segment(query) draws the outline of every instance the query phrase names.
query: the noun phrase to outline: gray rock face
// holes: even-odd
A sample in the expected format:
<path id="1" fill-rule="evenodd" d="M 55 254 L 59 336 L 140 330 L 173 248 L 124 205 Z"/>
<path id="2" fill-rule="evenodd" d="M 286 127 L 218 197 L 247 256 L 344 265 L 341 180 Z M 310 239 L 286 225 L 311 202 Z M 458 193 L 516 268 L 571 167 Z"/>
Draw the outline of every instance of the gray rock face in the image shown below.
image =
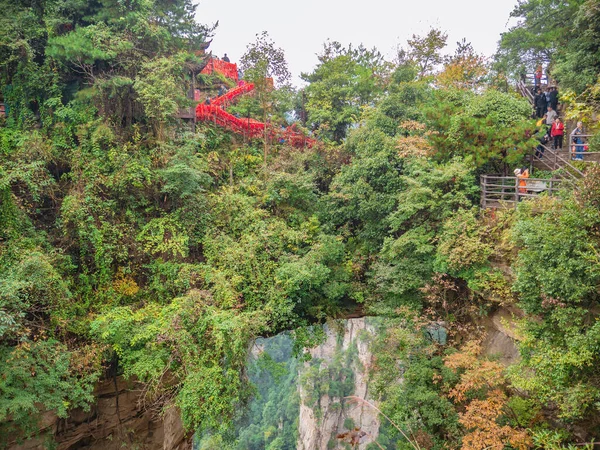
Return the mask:
<path id="1" fill-rule="evenodd" d="M 41 437 L 26 440 L 20 444 L 17 438 L 7 447 L 11 450 L 29 450 L 46 448 L 44 435 L 54 436 L 58 450 L 76 449 L 101 450 L 120 450 L 126 448 L 134 448 L 148 450 L 191 450 L 191 439 L 184 433 L 179 411 L 175 408 L 168 409 L 163 415 L 158 416 L 144 409 L 140 397 L 141 390 L 136 389 L 135 383 L 128 383 L 120 377 L 116 381 L 116 387 L 113 380 L 107 380 L 99 383 L 95 392 L 96 401 L 87 412 L 80 409 L 74 409 L 67 419 L 60 419 L 52 412 L 44 413 L 40 424 Z"/>
<path id="2" fill-rule="evenodd" d="M 299 389 L 301 400 L 299 422 L 299 437 L 297 449 L 302 450 L 323 450 L 342 448 L 342 440 L 335 437 L 356 428 L 354 436 L 360 443 L 356 448 L 362 450 L 378 436 L 380 421 L 377 412 L 365 403 L 344 397 L 355 396 L 377 405 L 369 394 L 368 368 L 371 363 L 372 355 L 368 345 L 375 332 L 375 328 L 368 324 L 368 319 L 360 318 L 337 323 L 340 327 L 326 327 L 326 342 L 310 350 L 312 360 L 306 363 L 300 373 Z"/>
<path id="3" fill-rule="evenodd" d="M 484 327 L 486 332 L 483 344 L 483 354 L 490 357 L 496 357 L 501 364 L 508 366 L 519 361 L 520 357 L 516 342 L 518 339 L 516 320 L 524 314 L 516 308 L 502 307 L 493 313 L 480 320 L 480 324 Z"/>

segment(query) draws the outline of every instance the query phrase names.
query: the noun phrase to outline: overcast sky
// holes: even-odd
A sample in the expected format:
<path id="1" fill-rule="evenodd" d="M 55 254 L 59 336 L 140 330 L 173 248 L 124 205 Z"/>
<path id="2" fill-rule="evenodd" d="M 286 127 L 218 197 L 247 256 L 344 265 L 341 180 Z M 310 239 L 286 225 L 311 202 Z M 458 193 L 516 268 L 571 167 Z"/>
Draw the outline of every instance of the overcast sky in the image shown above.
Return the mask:
<path id="1" fill-rule="evenodd" d="M 448 32 L 448 52 L 452 52 L 456 42 L 464 38 L 471 42 L 477 52 L 490 56 L 494 54 L 501 33 L 507 29 L 510 13 L 518 0 L 415 0 L 411 1 L 369 0 L 302 0 L 295 2 L 276 0 L 232 0 L 226 3 L 206 0 L 200 0 L 196 16 L 198 21 L 205 24 L 220 22 L 210 49 L 220 58 L 226 52 L 233 63 L 237 62 L 257 33 L 266 30 L 278 46 L 284 48 L 294 84 L 300 84 L 300 72 L 310 72 L 317 63 L 316 53 L 320 53 L 323 44 L 327 39 L 340 41 L 343 45 L 361 43 L 370 48 L 376 46 L 388 59 L 392 60 L 399 43 L 404 46 L 412 34 L 424 35 L 432 26 Z"/>

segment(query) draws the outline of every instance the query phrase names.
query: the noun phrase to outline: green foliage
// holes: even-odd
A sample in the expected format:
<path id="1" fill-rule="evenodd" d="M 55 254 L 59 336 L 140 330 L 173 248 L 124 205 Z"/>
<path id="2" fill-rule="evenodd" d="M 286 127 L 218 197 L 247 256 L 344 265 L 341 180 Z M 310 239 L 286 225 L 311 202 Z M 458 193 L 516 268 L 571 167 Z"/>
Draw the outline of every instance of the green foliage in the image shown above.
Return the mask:
<path id="1" fill-rule="evenodd" d="M 518 210 L 518 220 L 514 229 L 516 244 L 520 249 L 519 256 L 515 266 L 516 272 L 515 288 L 520 294 L 521 304 L 529 313 L 543 313 L 545 301 L 549 302 L 548 306 L 554 301 L 570 306 L 577 306 L 585 303 L 595 296 L 600 274 L 598 265 L 589 262 L 596 260 L 598 253 L 598 244 L 591 234 L 598 223 L 597 211 L 581 207 L 572 200 L 559 200 L 549 198 L 535 204 L 525 203 Z M 540 208 L 534 211 L 533 207 Z"/>
<path id="2" fill-rule="evenodd" d="M 142 229 L 137 238 L 143 245 L 145 251 L 155 256 L 160 256 L 164 258 L 177 257 L 185 257 L 188 253 L 188 237 L 184 232 L 181 225 L 169 217 L 164 217 L 151 220 Z"/>
<path id="3" fill-rule="evenodd" d="M 49 410 L 54 410 L 60 418 L 66 418 L 70 408 L 87 407 L 93 399 L 94 385 L 100 375 L 98 366 L 81 367 L 75 359 L 75 354 L 69 351 L 65 345 L 53 339 L 35 341 L 23 340 L 16 347 L 0 346 L 0 357 L 4 363 L 0 371 L 0 444 L 7 445 L 5 439 L 9 439 L 9 432 L 24 429 L 26 433 L 35 434 L 40 405 Z"/>
<path id="4" fill-rule="evenodd" d="M 175 392 L 174 401 L 181 408 L 183 423 L 188 430 L 202 425 L 206 429 L 224 430 L 234 416 L 238 405 L 245 400 L 249 392 L 247 382 L 241 375 L 246 359 L 246 342 L 266 327 L 263 319 L 253 314 L 239 314 L 233 311 L 216 308 L 208 293 L 191 290 L 187 296 L 175 299 L 170 304 L 163 306 L 153 303 L 135 311 L 128 307 L 115 308 L 95 321 L 91 327 L 92 333 L 112 347 L 121 362 L 127 377 L 134 376 L 150 385 L 150 397 L 172 392 L 172 386 L 160 384 L 164 375 L 168 370 L 172 375 L 174 384 L 181 383 L 181 388 Z"/>
<path id="5" fill-rule="evenodd" d="M 461 270 L 486 263 L 493 251 L 488 243 L 484 242 L 485 230 L 478 221 L 474 210 L 460 212 L 445 222 L 440 237 L 440 242 L 437 249 L 441 265 L 439 272 L 446 273 L 455 274 Z"/>
<path id="6" fill-rule="evenodd" d="M 308 124 L 318 135 L 341 145 L 318 146 L 299 152 L 277 143 L 271 153 L 204 123 L 194 135 L 173 118 L 181 106 L 190 106 L 184 96 L 191 68 L 203 63 L 194 53 L 213 29 L 196 24 L 190 0 L 31 1 L 0 1 L 0 91 L 10 113 L 0 124 L 0 372 L 0 436 L 19 429 L 33 430 L 39 409 L 53 410 L 64 418 L 72 408 L 89 406 L 98 376 L 108 364 L 145 384 L 148 401 L 158 409 L 174 404 L 181 408 L 185 427 L 202 431 L 201 448 L 287 449 L 296 446 L 298 360 L 288 355 L 325 338 L 323 328 L 310 326 L 359 307 L 394 318 L 408 302 L 424 316 L 422 324 L 387 328 L 377 341 L 373 378 L 384 411 L 405 430 L 423 431 L 419 436 L 436 448 L 460 442 L 457 412 L 444 395 L 455 381 L 443 365 L 441 351 L 419 332 L 436 312 L 436 296 L 443 298 L 450 342 L 467 329 L 468 314 L 517 299 L 526 314 L 517 335 L 522 358 L 510 371 L 510 382 L 523 395 L 508 400 L 518 427 L 535 425 L 538 413 L 554 427 L 597 421 L 600 386 L 598 379 L 599 193 L 596 170 L 591 168 L 577 195 L 522 203 L 516 213 L 483 214 L 474 208 L 477 198 L 476 173 L 507 171 L 531 148 L 528 103 L 483 84 L 476 89 L 448 89 L 426 77 L 439 64 L 446 37 L 438 29 L 410 41 L 411 50 L 395 66 L 384 61 L 378 50 L 327 43 L 312 74 L 305 74 L 304 98 L 287 85 L 273 91 L 267 77 L 283 85 L 290 78 L 283 52 L 263 33 L 241 58 L 246 78 L 257 83 L 258 96 L 244 98 L 230 111 L 285 124 L 290 110 L 308 112 Z M 503 63 L 552 57 L 552 73 L 576 93 L 570 96 L 591 112 L 597 103 L 598 1 L 558 2 L 530 0 L 520 3 L 513 16 L 524 19 L 502 40 Z M 308 401 L 313 406 L 325 394 L 336 399 L 331 408 L 343 411 L 359 368 L 356 343 L 327 364 L 313 359 L 302 378 Z M 287 339 L 247 365 L 248 347 L 255 338 L 294 328 L 294 349 Z M 380 440 L 389 448 L 409 445 L 387 424 Z M 554 448 L 569 438 L 538 433 L 538 445 Z M 250 410 L 256 421 L 241 413 L 254 392 Z M 199 76 L 208 87 L 225 79 Z M 471 54 L 465 43 L 458 53 Z"/>
<path id="7" fill-rule="evenodd" d="M 434 349 L 425 340 L 419 330 L 399 319 L 388 319 L 388 324 L 377 337 L 373 345 L 373 368 L 371 369 L 374 391 L 381 401 L 380 408 L 406 435 L 413 436 L 425 434 L 430 436 L 432 448 L 444 448 L 448 443 L 457 442 L 459 437 L 458 415 L 450 402 L 442 393 L 446 384 L 454 382 L 456 377 L 444 364 L 441 355 L 432 354 Z M 407 443 L 397 428 L 384 421 L 381 431 L 382 435 L 381 443 L 386 440 L 390 443 L 387 448 L 402 448 Z"/>
<path id="8" fill-rule="evenodd" d="M 591 325 L 586 324 L 586 311 L 582 309 L 560 307 L 549 315 L 542 325 L 529 324 L 527 333 L 520 346 L 523 359 L 519 364 L 511 368 L 510 379 L 514 386 L 534 395 L 544 403 L 551 402 L 559 406 L 558 416 L 565 421 L 570 421 L 597 416 L 599 412 L 598 406 L 600 399 L 600 386 L 594 372 L 598 362 L 597 348 L 600 342 L 600 326 L 597 320 Z"/>
<path id="9" fill-rule="evenodd" d="M 104 22 L 86 27 L 79 27 L 72 32 L 65 35 L 55 36 L 49 40 L 47 52 L 48 56 L 52 57 L 58 61 L 73 63 L 82 70 L 86 67 L 92 66 L 97 62 L 101 61 L 107 63 L 111 63 L 121 53 L 132 49 L 133 43 L 120 39 L 119 35 L 114 35 L 111 29 Z"/>
<path id="10" fill-rule="evenodd" d="M 600 16 L 597 0 L 581 0 L 569 2 L 557 2 L 549 0 L 528 0 L 517 5 L 511 15 L 520 21 L 508 32 L 503 34 L 496 58 L 501 69 L 514 76 L 526 71 L 533 72 L 539 63 L 549 64 L 551 75 L 560 83 L 561 87 L 572 89 L 579 95 L 596 82 L 600 66 L 599 50 Z"/>
<path id="11" fill-rule="evenodd" d="M 175 114 L 185 101 L 184 86 L 181 82 L 183 67 L 182 56 L 178 58 L 157 58 L 142 65 L 133 86 L 140 102 L 143 106 L 146 117 L 155 124 L 157 137 L 164 138 L 164 123 Z"/>
<path id="12" fill-rule="evenodd" d="M 323 53 L 318 55 L 319 63 L 315 70 L 310 74 L 302 74 L 302 78 L 310 83 L 304 90 L 307 99 L 306 108 L 308 115 L 308 120 L 313 128 L 320 128 L 322 136 L 339 142 L 344 138 L 349 127 L 358 121 L 362 107 L 367 105 L 374 101 L 383 90 L 379 79 L 386 70 L 382 56 L 376 49 L 369 50 L 361 46 L 354 48 L 350 46 L 346 48 L 336 41 L 324 45 Z"/>
<path id="13" fill-rule="evenodd" d="M 397 195 L 398 207 L 389 216 L 391 236 L 386 238 L 380 255 L 380 259 L 374 266 L 374 280 L 378 292 L 394 306 L 417 295 L 419 289 L 424 286 L 433 274 L 437 236 L 445 220 L 456 214 L 463 214 L 462 210 L 470 208 L 477 189 L 474 185 L 470 167 L 457 158 L 446 164 L 433 164 L 417 158 L 407 164 L 401 179 L 405 188 Z"/>
<path id="14" fill-rule="evenodd" d="M 67 285 L 54 265 L 55 261 L 35 247 L 23 245 L 18 250 L 28 249 L 28 253 L 19 258 L 12 259 L 2 258 L 3 277 L 0 281 L 0 307 L 5 325 L 0 327 L 0 338 L 14 337 L 24 332 L 20 328 L 32 319 L 26 317 L 31 314 L 48 314 L 64 305 L 70 299 L 71 295 Z"/>
<path id="15" fill-rule="evenodd" d="M 411 39 L 407 40 L 409 48 L 407 56 L 417 65 L 421 77 L 431 72 L 442 60 L 442 56 L 440 52 L 446 45 L 447 38 L 447 34 L 438 29 L 433 28 L 424 36 L 417 36 L 413 34 Z"/>
<path id="16" fill-rule="evenodd" d="M 328 196 L 324 222 L 330 223 L 336 227 L 347 227 L 349 232 L 359 237 L 362 242 L 375 245 L 379 244 L 389 228 L 387 217 L 397 204 L 396 193 L 401 188 L 401 179 L 398 169 L 403 164 L 395 149 L 393 140 L 377 129 L 361 128 L 349 136 L 348 148 L 355 153 L 352 164 L 344 166 L 332 182 Z"/>
<path id="17" fill-rule="evenodd" d="M 283 334 L 270 339 L 257 341 L 258 346 L 264 346 L 264 351 L 249 363 L 249 376 L 251 381 L 256 387 L 256 393 L 245 414 L 236 426 L 237 441 L 236 445 L 238 449 L 259 450 L 264 448 L 283 449 L 292 449 L 296 447 L 298 440 L 298 433 L 297 422 L 299 414 L 299 398 L 297 390 L 297 381 L 299 366 L 299 361 L 292 357 L 292 342 L 288 335 Z"/>
<path id="18" fill-rule="evenodd" d="M 587 450 L 592 450 L 594 443 L 587 443 L 583 446 L 571 443 L 572 437 L 564 430 L 559 431 L 555 430 L 540 429 L 533 433 L 533 442 L 537 448 L 552 450 L 566 449 L 573 450 L 583 447 Z"/>
<path id="19" fill-rule="evenodd" d="M 509 399 L 506 406 L 514 415 L 514 426 L 523 427 L 530 427 L 538 417 L 541 410 L 540 403 L 533 399 L 526 399 L 518 396 L 514 396 Z"/>
<path id="20" fill-rule="evenodd" d="M 265 79 L 271 78 L 281 84 L 286 83 L 291 76 L 288 69 L 283 50 L 276 47 L 265 30 L 259 35 L 257 34 L 255 43 L 248 45 L 247 51 L 241 58 L 240 63 L 246 79 L 265 87 Z"/>
<path id="21" fill-rule="evenodd" d="M 525 334 L 520 344 L 523 359 L 511 372 L 511 380 L 515 386 L 534 395 L 542 401 L 555 403 L 559 410 L 558 414 L 563 420 L 573 421 L 598 414 L 598 400 L 600 393 L 600 385 L 591 372 L 598 365 L 599 323 L 592 306 L 597 304 L 598 268 L 598 241 L 594 231 L 598 223 L 598 211 L 583 199 L 578 200 L 568 197 L 564 199 L 541 199 L 534 203 L 520 205 L 516 222 L 513 231 L 517 245 L 520 249 L 516 264 L 514 288 L 518 291 L 521 303 L 526 312 L 538 314 L 540 321 L 527 321 L 523 326 Z M 591 190 L 584 190 L 583 198 L 591 199 L 594 195 Z"/>
<path id="22" fill-rule="evenodd" d="M 527 139 L 528 131 L 533 128 L 530 120 L 531 108 L 527 101 L 489 88 L 481 95 L 465 92 L 442 91 L 437 93 L 438 101 L 435 106 L 428 109 L 427 115 L 428 121 L 437 133 L 433 133 L 430 139 L 439 157 L 461 156 L 472 162 L 478 167 L 482 166 L 494 173 L 502 172 L 504 168 L 502 164 L 516 165 L 530 149 L 535 147 L 533 139 Z"/>

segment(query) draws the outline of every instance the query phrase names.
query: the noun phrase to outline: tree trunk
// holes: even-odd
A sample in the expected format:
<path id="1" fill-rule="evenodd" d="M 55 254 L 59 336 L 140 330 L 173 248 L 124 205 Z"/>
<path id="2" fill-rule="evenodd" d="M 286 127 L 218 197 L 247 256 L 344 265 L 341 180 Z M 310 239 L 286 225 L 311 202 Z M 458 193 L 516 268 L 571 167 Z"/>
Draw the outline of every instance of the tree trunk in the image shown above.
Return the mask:
<path id="1" fill-rule="evenodd" d="M 268 145 L 268 136 L 267 123 L 267 119 L 266 104 L 264 109 L 263 107 L 264 115 L 263 113 L 264 133 L 264 147 L 263 151 L 264 155 L 264 168 L 263 166 L 264 174 L 264 179 L 266 182 L 267 178 L 267 167 Z"/>

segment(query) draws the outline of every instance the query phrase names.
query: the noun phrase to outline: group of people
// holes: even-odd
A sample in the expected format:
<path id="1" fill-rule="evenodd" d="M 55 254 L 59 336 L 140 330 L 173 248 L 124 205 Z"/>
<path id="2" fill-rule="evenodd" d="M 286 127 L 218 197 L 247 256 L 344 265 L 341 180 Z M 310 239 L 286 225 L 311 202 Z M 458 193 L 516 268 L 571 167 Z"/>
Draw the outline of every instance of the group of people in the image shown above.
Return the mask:
<path id="1" fill-rule="evenodd" d="M 545 113 L 538 122 L 538 126 L 543 127 L 542 129 L 537 131 L 539 144 L 536 150 L 536 156 L 541 157 L 543 154 L 544 146 L 551 143 L 553 150 L 562 149 L 563 145 L 564 129 L 565 129 L 564 124 L 555 109 L 551 105 L 547 105 Z"/>
<path id="2" fill-rule="evenodd" d="M 547 114 L 540 120 L 545 120 L 546 129 L 538 133 L 538 138 L 539 143 L 536 149 L 536 157 L 540 158 L 544 155 L 545 146 L 551 143 L 553 150 L 561 150 L 563 146 L 565 127 L 557 113 L 549 105 Z M 571 149 L 572 159 L 582 161 L 584 152 L 588 149 L 584 135 L 583 124 L 580 120 L 575 128 L 570 134 Z"/>
<path id="3" fill-rule="evenodd" d="M 557 113 L 559 92 L 556 86 L 549 86 L 542 90 L 541 83 L 543 74 L 541 66 L 538 66 L 534 76 L 535 82 L 534 88 L 535 92 L 534 101 L 535 113 L 535 117 L 539 119 L 538 126 L 545 125 L 546 131 L 538 139 L 542 145 L 536 149 L 536 154 L 543 153 L 543 146 L 551 142 L 553 149 L 562 149 L 563 145 L 564 129 L 564 125 Z"/>
<path id="4" fill-rule="evenodd" d="M 565 131 L 565 127 L 558 115 L 558 100 L 559 94 L 556 86 L 549 86 L 544 89 L 542 87 L 543 70 L 541 66 L 538 66 L 534 75 L 534 97 L 535 117 L 539 119 L 538 126 L 545 125 L 545 132 L 540 133 L 538 139 L 540 143 L 536 149 L 536 156 L 542 157 L 545 145 L 550 144 L 555 151 L 563 148 L 563 144 Z M 583 154 L 586 149 L 587 145 L 585 144 L 583 126 L 582 122 L 578 122 L 576 128 L 571 132 L 570 136 L 572 159 L 577 160 L 583 160 Z"/>
<path id="5" fill-rule="evenodd" d="M 534 99 L 534 103 L 536 110 L 536 118 L 542 118 L 546 111 L 549 106 L 556 111 L 558 107 L 558 95 L 559 97 L 558 89 L 554 86 L 549 86 L 543 91 L 541 87 L 536 87 Z"/>

